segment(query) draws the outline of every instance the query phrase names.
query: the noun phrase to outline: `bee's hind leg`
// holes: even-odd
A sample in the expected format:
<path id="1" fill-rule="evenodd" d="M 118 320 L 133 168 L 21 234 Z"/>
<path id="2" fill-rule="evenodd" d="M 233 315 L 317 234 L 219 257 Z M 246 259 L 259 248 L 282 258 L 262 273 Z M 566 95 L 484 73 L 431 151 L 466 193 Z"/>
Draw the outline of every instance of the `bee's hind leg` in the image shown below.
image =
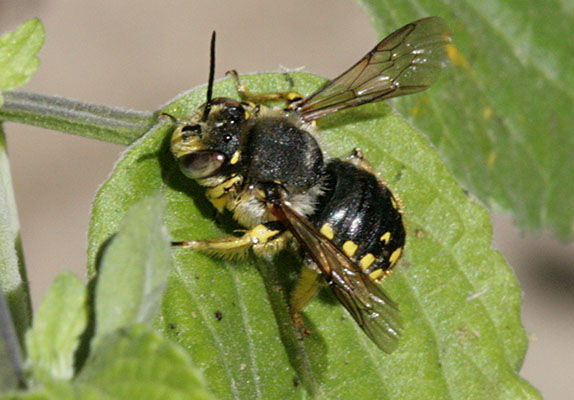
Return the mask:
<path id="1" fill-rule="evenodd" d="M 272 93 L 255 94 L 251 93 L 247 87 L 240 82 L 239 76 L 236 70 L 230 70 L 225 74 L 231 75 L 234 80 L 236 84 L 236 88 L 241 98 L 252 103 L 257 104 L 264 102 L 273 101 L 285 101 L 287 105 L 288 105 L 303 98 L 300 94 L 292 91 Z"/>
<path id="2" fill-rule="evenodd" d="M 272 221 L 255 226 L 249 230 L 245 231 L 242 236 L 231 236 L 220 238 L 204 240 L 172 242 L 173 246 L 204 252 L 212 255 L 221 256 L 225 258 L 241 258 L 245 256 L 250 248 L 258 255 L 264 255 L 268 252 L 275 252 L 284 246 L 286 241 L 284 234 L 286 230 L 283 225 L 276 221 Z"/>
<path id="3" fill-rule="evenodd" d="M 301 313 L 304 308 L 317 294 L 320 288 L 321 279 L 321 275 L 317 270 L 312 263 L 307 263 L 303 267 L 300 275 L 294 287 L 291 292 L 289 303 L 289 310 L 295 328 L 301 332 L 302 336 L 307 336 L 310 332 L 305 327 Z"/>

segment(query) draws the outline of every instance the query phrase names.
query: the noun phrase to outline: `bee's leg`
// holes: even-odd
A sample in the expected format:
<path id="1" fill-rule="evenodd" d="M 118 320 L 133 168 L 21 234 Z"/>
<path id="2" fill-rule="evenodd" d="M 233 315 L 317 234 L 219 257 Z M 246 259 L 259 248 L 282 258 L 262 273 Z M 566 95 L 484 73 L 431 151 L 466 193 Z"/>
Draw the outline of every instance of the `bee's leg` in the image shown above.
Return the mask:
<path id="1" fill-rule="evenodd" d="M 366 158 L 362 151 L 358 148 L 354 148 L 351 152 L 346 158 L 349 162 L 360 168 L 377 176 L 376 172 Z"/>
<path id="2" fill-rule="evenodd" d="M 303 98 L 300 94 L 292 91 L 274 93 L 254 94 L 249 91 L 246 86 L 243 85 L 240 80 L 237 71 L 232 70 L 225 73 L 232 76 L 236 83 L 236 88 L 241 98 L 250 102 L 257 104 L 262 102 L 271 101 L 285 101 L 287 105 L 288 105 Z"/>
<path id="3" fill-rule="evenodd" d="M 290 299 L 290 314 L 296 329 L 297 329 L 305 336 L 309 334 L 309 332 L 305 327 L 301 313 L 304 308 L 319 292 L 321 275 L 313 265 L 307 264 L 302 269 L 299 278 L 291 292 Z"/>
<path id="4" fill-rule="evenodd" d="M 214 239 L 191 241 L 172 242 L 172 245 L 188 249 L 200 251 L 210 254 L 220 256 L 227 258 L 240 258 L 244 256 L 251 247 L 256 254 L 264 254 L 266 250 L 276 250 L 285 244 L 285 229 L 282 224 L 276 221 L 272 221 L 258 225 L 251 229 L 246 231 L 242 236 L 231 236 Z"/>

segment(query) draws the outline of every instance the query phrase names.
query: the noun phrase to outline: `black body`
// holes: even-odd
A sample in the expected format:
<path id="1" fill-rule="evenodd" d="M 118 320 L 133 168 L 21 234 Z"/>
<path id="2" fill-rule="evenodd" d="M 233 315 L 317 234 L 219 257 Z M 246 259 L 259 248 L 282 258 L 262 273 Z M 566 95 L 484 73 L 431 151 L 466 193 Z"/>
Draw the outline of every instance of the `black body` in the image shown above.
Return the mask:
<path id="1" fill-rule="evenodd" d="M 321 150 L 317 142 L 310 134 L 294 125 L 286 118 L 267 117 L 259 119 L 253 125 L 247 135 L 245 150 L 246 173 L 247 181 L 255 183 L 279 182 L 289 191 L 301 192 L 316 184 L 324 173 L 324 164 Z"/>

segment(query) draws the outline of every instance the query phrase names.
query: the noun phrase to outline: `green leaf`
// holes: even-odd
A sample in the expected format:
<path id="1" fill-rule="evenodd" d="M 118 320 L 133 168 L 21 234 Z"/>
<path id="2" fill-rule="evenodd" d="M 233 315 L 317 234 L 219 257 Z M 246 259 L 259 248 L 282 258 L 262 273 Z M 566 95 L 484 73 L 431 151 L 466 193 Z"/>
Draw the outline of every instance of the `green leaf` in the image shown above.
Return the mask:
<path id="1" fill-rule="evenodd" d="M 427 140 L 384 104 L 373 104 L 338 113 L 319 122 L 322 146 L 333 156 L 343 156 L 358 145 L 391 188 L 403 201 L 408 235 L 405 256 L 397 270 L 384 284 L 384 288 L 399 304 L 406 327 L 397 351 L 388 356 L 377 349 L 327 290 L 322 292 L 303 313 L 311 335 L 300 342 L 291 327 L 286 308 L 287 291 L 301 264 L 290 252 L 279 254 L 277 263 L 221 261 L 182 249 L 173 249 L 175 265 L 165 294 L 160 322 L 167 334 L 185 347 L 205 374 L 209 387 L 219 398 L 296 398 L 427 399 L 538 398 L 537 392 L 518 376 L 528 341 L 519 319 L 521 294 L 514 275 L 499 253 L 491 248 L 492 233 L 488 214 L 458 186 Z M 167 117 L 128 150 L 96 197 L 90 231 L 89 258 L 92 270 L 100 248 L 116 230 L 129 205 L 161 188 L 166 206 L 166 223 L 175 240 L 197 239 L 221 236 L 238 227 L 228 222 L 218 229 L 213 210 L 197 186 L 181 174 L 168 149 L 172 129 Z M 243 76 L 243 83 L 255 93 L 290 90 L 285 74 Z M 183 119 L 205 100 L 205 88 L 182 95 L 163 111 Z M 317 89 L 325 80 L 307 73 L 290 73 L 295 90 L 305 95 Z M 230 79 L 215 83 L 214 95 L 236 97 L 236 91 Z"/>
<path id="2" fill-rule="evenodd" d="M 158 310 L 171 264 L 170 243 L 163 219 L 163 204 L 160 194 L 155 194 L 140 201 L 127 213 L 117 234 L 102 249 L 103 255 L 95 293 L 96 321 L 96 340 L 117 329 L 137 323 L 151 323 Z M 120 215 L 116 213 L 107 217 Z M 107 221 L 101 221 L 104 225 Z"/>
<path id="3" fill-rule="evenodd" d="M 137 325 L 126 329 L 119 330 L 103 339 L 76 380 L 76 398 L 84 399 L 83 393 L 89 389 L 90 398 L 109 399 L 187 399 L 207 400 L 213 398 L 207 391 L 203 378 L 191 362 L 189 355 L 182 349 L 156 333 L 150 331 L 146 326 Z M 92 397 L 97 391 L 101 397 Z"/>
<path id="4" fill-rule="evenodd" d="M 434 88 L 421 96 L 411 96 L 396 100 L 397 109 L 428 135 L 456 176 L 484 202 L 512 212 L 520 226 L 532 230 L 546 226 L 562 238 L 574 238 L 574 192 L 571 185 L 574 180 L 574 137 L 571 130 L 574 125 L 574 71 L 571 67 L 574 42 L 571 38 L 574 13 L 565 11 L 566 5 L 558 1 L 532 2 L 490 0 L 481 2 L 445 2 L 426 0 L 414 2 L 369 0 L 360 0 L 382 37 L 402 25 L 423 16 L 436 15 L 444 17 L 451 27 L 456 50 L 451 52 L 454 68 L 445 78 L 442 90 Z"/>
<path id="5" fill-rule="evenodd" d="M 180 347 L 143 325 L 137 325 L 120 329 L 102 339 L 92 355 L 76 379 L 68 382 L 54 380 L 45 382 L 44 386 L 33 391 L 16 393 L 2 398 L 36 400 L 44 399 L 63 400 L 78 400 L 171 399 L 211 400 L 215 398 L 207 391 L 204 379 L 192 362 L 188 354 Z"/>
<path id="6" fill-rule="evenodd" d="M 0 38 L 0 91 L 4 91 L 13 89 L 26 83 L 36 70 L 39 64 L 39 59 L 36 55 L 42 46 L 44 41 L 44 29 L 42 24 L 39 19 L 34 18 L 23 23 L 13 32 L 3 34 Z"/>
<path id="7" fill-rule="evenodd" d="M 21 244 L 20 229 L 9 164 L 5 134 L 2 126 L 0 126 L 0 284 L 9 308 L 19 342 L 23 345 L 24 333 L 30 324 L 32 313 L 29 291 Z"/>
<path id="8" fill-rule="evenodd" d="M 34 319 L 33 328 L 27 332 L 26 341 L 28 356 L 27 362 L 34 378 L 38 382 L 42 382 L 49 378 L 65 380 L 71 378 L 74 374 L 74 354 L 79 344 L 80 337 L 86 328 L 87 322 L 86 288 L 80 279 L 70 272 L 63 272 L 55 280 L 46 295 Z"/>

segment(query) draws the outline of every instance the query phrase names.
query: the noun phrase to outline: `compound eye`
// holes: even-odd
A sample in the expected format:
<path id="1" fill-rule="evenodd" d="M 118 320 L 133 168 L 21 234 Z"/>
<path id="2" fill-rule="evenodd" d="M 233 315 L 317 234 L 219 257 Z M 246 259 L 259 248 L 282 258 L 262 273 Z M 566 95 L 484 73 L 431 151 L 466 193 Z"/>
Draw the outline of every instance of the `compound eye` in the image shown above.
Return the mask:
<path id="1" fill-rule="evenodd" d="M 199 179 L 208 177 L 214 174 L 224 163 L 227 157 L 222 153 L 215 151 L 205 150 L 207 151 L 200 151 L 184 155 L 178 160 L 180 168 L 186 176 L 192 179 Z"/>

